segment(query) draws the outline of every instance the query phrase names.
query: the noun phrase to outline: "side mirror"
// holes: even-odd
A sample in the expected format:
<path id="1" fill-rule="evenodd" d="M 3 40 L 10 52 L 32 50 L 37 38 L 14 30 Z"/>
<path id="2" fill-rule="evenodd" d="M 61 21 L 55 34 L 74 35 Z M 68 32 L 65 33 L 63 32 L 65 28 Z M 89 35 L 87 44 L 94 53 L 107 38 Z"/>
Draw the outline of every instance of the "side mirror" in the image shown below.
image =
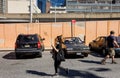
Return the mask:
<path id="1" fill-rule="evenodd" d="M 94 39 L 93 42 L 96 42 Z"/>
<path id="2" fill-rule="evenodd" d="M 42 41 L 46 39 L 44 38 L 41 39 Z"/>
<path id="3" fill-rule="evenodd" d="M 82 41 L 82 43 L 85 43 L 85 41 Z"/>

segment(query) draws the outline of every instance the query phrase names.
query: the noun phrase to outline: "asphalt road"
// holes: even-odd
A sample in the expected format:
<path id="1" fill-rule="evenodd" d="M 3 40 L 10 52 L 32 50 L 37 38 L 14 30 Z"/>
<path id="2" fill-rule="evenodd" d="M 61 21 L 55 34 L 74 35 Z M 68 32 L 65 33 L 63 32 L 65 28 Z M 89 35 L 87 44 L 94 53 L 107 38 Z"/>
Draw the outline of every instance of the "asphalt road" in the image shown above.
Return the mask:
<path id="1" fill-rule="evenodd" d="M 111 59 L 108 59 L 106 65 L 101 65 L 100 62 L 103 57 L 100 56 L 95 54 L 91 54 L 87 57 L 85 58 L 81 58 L 75 57 L 77 58 L 70 58 L 65 60 L 67 61 L 63 62 L 62 61 L 61 67 L 59 71 L 59 76 L 53 76 L 54 74 L 53 59 L 51 58 L 51 54 L 47 51 L 43 53 L 43 57 L 42 58 L 34 57 L 29 57 L 21 59 L 16 59 L 15 56 L 14 52 L 10 51 L 6 52 L 0 52 L 0 78 L 119 78 L 120 74 L 120 58 L 116 58 L 116 62 L 117 60 L 118 64 L 111 64 Z M 69 70 L 69 74 L 65 74 L 67 73 L 64 71 L 64 68 L 68 68 Z"/>

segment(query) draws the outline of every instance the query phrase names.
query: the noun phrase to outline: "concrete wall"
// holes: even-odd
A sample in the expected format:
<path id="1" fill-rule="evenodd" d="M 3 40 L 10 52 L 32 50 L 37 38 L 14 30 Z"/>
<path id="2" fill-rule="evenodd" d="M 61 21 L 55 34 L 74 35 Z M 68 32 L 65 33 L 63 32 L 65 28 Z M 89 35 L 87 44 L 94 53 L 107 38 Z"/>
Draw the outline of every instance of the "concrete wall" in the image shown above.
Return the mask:
<path id="1" fill-rule="evenodd" d="M 21 33 L 26 34 L 38 33 L 39 34 L 44 38 L 45 38 L 45 39 L 44 43 L 46 48 L 50 47 L 51 43 L 53 43 L 54 39 L 57 35 L 63 34 L 64 37 L 68 37 L 71 36 L 71 22 L 61 22 L 57 23 L 30 23 L 32 24 L 28 23 L 16 23 L 12 24 L 14 23 L 4 24 L 0 24 L 0 49 L 14 49 L 14 46 L 17 35 Z M 105 34 L 105 36 L 109 35 L 109 31 L 112 30 L 114 30 L 116 33 L 116 37 L 119 33 L 120 35 L 120 21 L 116 20 L 114 21 L 84 21 L 82 22 L 78 21 L 74 24 L 72 25 L 73 27 L 73 34 L 74 36 L 78 36 L 82 38 L 85 36 L 85 41 L 87 46 L 88 45 L 90 41 L 91 41 L 97 37 L 100 36 L 104 36 Z"/>

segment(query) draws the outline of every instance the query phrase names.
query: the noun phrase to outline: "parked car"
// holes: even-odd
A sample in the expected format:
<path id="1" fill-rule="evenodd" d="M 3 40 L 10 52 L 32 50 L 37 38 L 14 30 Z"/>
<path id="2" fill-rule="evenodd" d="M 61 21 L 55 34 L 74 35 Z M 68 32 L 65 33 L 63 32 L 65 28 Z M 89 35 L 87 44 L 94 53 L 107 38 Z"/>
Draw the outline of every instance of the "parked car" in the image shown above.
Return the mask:
<path id="1" fill-rule="evenodd" d="M 66 45 L 65 52 L 65 56 L 67 56 L 71 54 L 74 55 L 72 54 L 76 55 L 79 55 L 85 57 L 87 57 L 90 52 L 89 47 L 90 46 L 86 46 L 82 40 L 78 37 L 65 37 L 64 40 L 64 44 Z"/>
<path id="2" fill-rule="evenodd" d="M 107 44 L 106 39 L 108 38 L 105 36 L 100 36 L 96 38 L 96 39 L 89 43 L 90 50 L 93 51 L 101 52 L 103 55 L 105 53 Z"/>
<path id="3" fill-rule="evenodd" d="M 107 54 L 107 37 L 105 36 L 100 36 L 96 38 L 96 39 L 89 43 L 89 47 L 91 51 L 99 52 L 100 54 L 105 55 Z M 115 48 L 115 52 L 116 56 L 120 56 L 120 48 Z M 117 37 L 114 38 L 117 39 Z M 120 45 L 120 44 L 119 43 L 119 45 Z"/>
<path id="4" fill-rule="evenodd" d="M 42 53 L 44 50 L 44 43 L 43 42 L 44 38 L 40 38 L 42 37 L 37 34 L 19 34 L 16 40 L 15 45 L 15 50 L 16 58 L 20 58 L 21 55 L 27 55 L 32 54 L 30 55 L 35 54 L 39 56 L 42 57 Z"/>

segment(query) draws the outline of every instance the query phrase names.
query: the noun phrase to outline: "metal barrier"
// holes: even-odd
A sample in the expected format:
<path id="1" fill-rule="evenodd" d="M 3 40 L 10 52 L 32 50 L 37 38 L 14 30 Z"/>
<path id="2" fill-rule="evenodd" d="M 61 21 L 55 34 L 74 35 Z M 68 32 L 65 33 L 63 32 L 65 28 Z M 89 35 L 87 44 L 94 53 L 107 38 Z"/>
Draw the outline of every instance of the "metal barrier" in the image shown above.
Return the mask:
<path id="1" fill-rule="evenodd" d="M 73 1 L 67 0 L 66 3 L 66 9 L 68 13 L 71 12 L 120 12 L 120 3 L 118 3 L 112 4 L 112 2 L 110 3 L 111 2 L 107 3 L 81 3 L 77 1 Z"/>

